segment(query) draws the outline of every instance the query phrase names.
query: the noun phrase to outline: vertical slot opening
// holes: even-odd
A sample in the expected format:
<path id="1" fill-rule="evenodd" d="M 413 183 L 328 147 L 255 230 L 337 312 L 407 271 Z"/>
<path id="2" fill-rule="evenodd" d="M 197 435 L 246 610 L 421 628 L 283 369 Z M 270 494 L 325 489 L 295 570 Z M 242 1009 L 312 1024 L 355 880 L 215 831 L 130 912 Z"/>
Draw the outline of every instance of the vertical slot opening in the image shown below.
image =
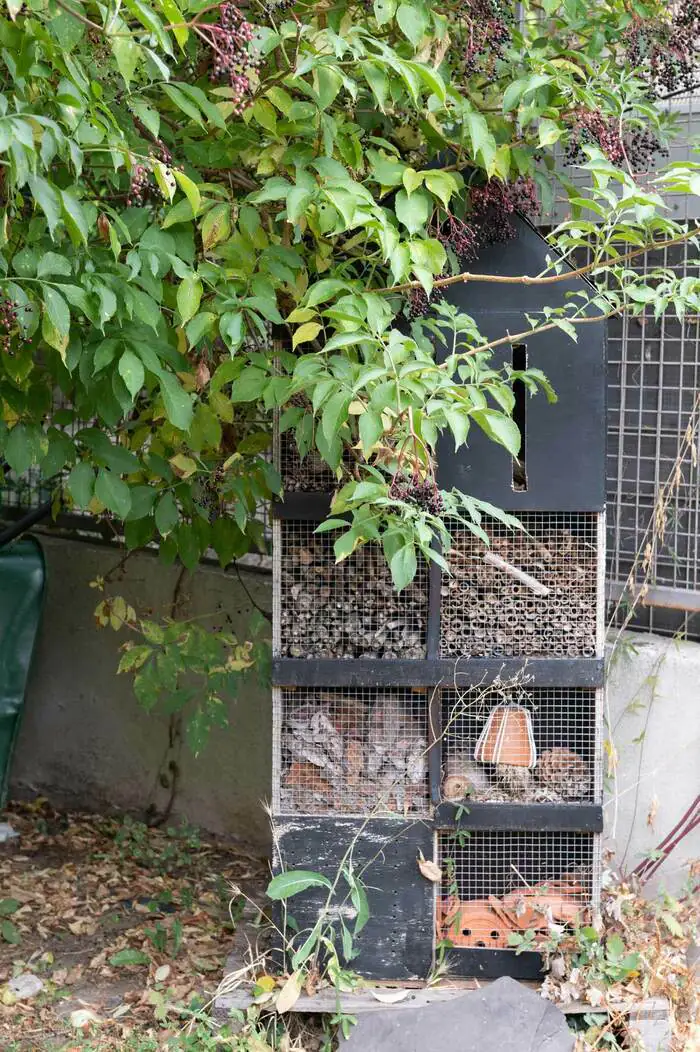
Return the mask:
<path id="1" fill-rule="evenodd" d="M 522 380 L 515 378 L 512 384 L 514 399 L 513 419 L 519 431 L 521 440 L 520 445 L 519 455 L 512 458 L 512 486 L 515 492 L 523 492 L 528 490 L 527 470 L 526 416 L 527 412 L 527 390 Z M 517 372 L 523 372 L 527 367 L 527 347 L 523 344 L 513 345 L 512 352 L 512 369 Z"/>

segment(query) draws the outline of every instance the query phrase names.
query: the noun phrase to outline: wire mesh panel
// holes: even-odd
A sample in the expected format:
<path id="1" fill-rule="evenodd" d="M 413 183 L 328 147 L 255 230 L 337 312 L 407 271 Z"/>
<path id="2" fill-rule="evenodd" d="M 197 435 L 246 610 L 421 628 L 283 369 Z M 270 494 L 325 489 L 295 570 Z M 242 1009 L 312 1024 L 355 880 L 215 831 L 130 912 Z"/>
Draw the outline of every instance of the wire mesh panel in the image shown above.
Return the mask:
<path id="1" fill-rule="evenodd" d="M 333 490 L 337 483 L 333 473 L 315 449 L 311 449 L 304 457 L 300 457 L 293 432 L 284 432 L 277 437 L 277 465 L 285 492 L 310 492 L 315 491 L 328 492 Z"/>
<path id="2" fill-rule="evenodd" d="M 558 802 L 598 802 L 601 789 L 600 759 L 597 747 L 599 716 L 602 700 L 598 691 L 582 688 L 511 688 L 490 686 L 464 690 L 442 690 L 442 797 L 456 802 L 466 798 L 489 802 L 553 803 Z"/>
<path id="3" fill-rule="evenodd" d="M 624 585 L 630 576 L 639 584 L 644 580 L 658 594 L 648 597 L 661 606 L 698 608 L 700 592 L 700 477 L 697 466 L 700 449 L 700 328 L 697 319 L 681 321 L 669 312 L 656 319 L 650 310 L 638 318 L 613 319 L 609 327 L 608 385 L 609 389 L 608 449 L 609 539 L 609 574 L 612 581 Z M 684 245 L 645 255 L 638 269 L 645 271 L 659 265 L 674 270 L 679 277 L 698 279 L 697 249 Z M 648 609 L 638 612 L 649 628 L 672 630 L 683 622 L 682 615 Z"/>
<path id="4" fill-rule="evenodd" d="M 452 945 L 476 948 L 506 949 L 513 944 L 513 937 L 531 931 L 541 937 L 547 934 L 549 924 L 573 924 L 582 919 L 595 897 L 596 840 L 595 835 L 565 832 L 479 832 L 469 833 L 441 833 L 438 840 L 439 860 L 443 873 L 437 909 L 437 938 L 448 940 Z"/>
<path id="5" fill-rule="evenodd" d="M 593 657 L 600 651 L 599 613 L 601 544 L 598 527 L 599 515 L 582 513 L 522 513 L 519 517 L 525 530 L 515 532 L 494 519 L 484 523 L 490 542 L 489 549 L 465 527 L 454 531 L 454 546 L 449 555 L 450 575 L 443 575 L 441 592 L 441 656 L 548 656 Z M 522 573 L 528 575 L 540 589 L 521 580 Z"/>
<path id="6" fill-rule="evenodd" d="M 279 656 L 295 658 L 425 658 L 428 593 L 428 572 L 424 563 L 420 563 L 414 582 L 399 593 L 395 592 L 383 553 L 373 545 L 366 545 L 336 565 L 332 537 L 329 533 L 315 534 L 316 523 L 284 520 L 276 523 L 275 549 L 278 588 L 275 649 Z"/>
<path id="7" fill-rule="evenodd" d="M 403 814 L 427 812 L 429 805 L 427 769 L 428 731 L 427 692 L 402 688 L 381 690 L 368 688 L 346 689 L 283 689 L 275 691 L 276 726 L 279 730 L 279 781 L 278 806 L 281 813 L 329 814 L 335 812 L 360 814 L 390 812 Z"/>

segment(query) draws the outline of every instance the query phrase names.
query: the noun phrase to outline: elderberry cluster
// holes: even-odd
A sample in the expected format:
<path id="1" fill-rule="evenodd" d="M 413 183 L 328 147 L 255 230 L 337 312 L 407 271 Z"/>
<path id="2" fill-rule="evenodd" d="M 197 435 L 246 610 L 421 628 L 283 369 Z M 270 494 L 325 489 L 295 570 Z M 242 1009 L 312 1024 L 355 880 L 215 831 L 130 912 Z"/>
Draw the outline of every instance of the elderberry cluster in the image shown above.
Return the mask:
<path id="1" fill-rule="evenodd" d="M 619 166 L 626 161 L 634 172 L 643 172 L 649 170 L 652 160 L 656 155 L 667 156 L 668 152 L 650 129 L 643 128 L 620 131 L 619 123 L 613 118 L 604 116 L 600 110 L 592 111 L 581 109 L 575 112 L 571 135 L 565 155 L 566 163 L 573 164 L 582 162 L 585 158 L 582 147 L 585 143 L 598 145 L 611 163 Z"/>
<path id="2" fill-rule="evenodd" d="M 527 214 L 535 214 L 539 207 L 534 181 L 529 178 L 520 177 L 512 183 L 507 184 L 497 180 L 490 180 L 484 184 L 470 188 L 471 220 L 477 236 L 479 245 L 483 245 L 505 242 L 512 239 L 516 232 L 511 220 L 513 213 L 517 211 Z"/>
<path id="3" fill-rule="evenodd" d="M 618 124 L 614 119 L 605 115 L 599 110 L 591 110 L 580 108 L 573 114 L 572 131 L 565 155 L 565 162 L 571 164 L 586 160 L 582 148 L 584 144 L 598 145 L 609 161 L 618 166 L 624 162 L 625 156 L 624 146 Z"/>
<path id="4" fill-rule="evenodd" d="M 206 27 L 213 33 L 212 48 L 214 53 L 213 78 L 219 80 L 227 80 L 233 90 L 233 103 L 235 112 L 240 115 L 245 107 L 245 99 L 251 89 L 249 71 L 259 66 L 262 58 L 249 47 L 255 37 L 255 29 L 244 17 L 239 8 L 232 3 L 223 3 L 220 8 L 219 24 Z"/>
<path id="5" fill-rule="evenodd" d="M 423 479 L 415 475 L 411 479 L 404 476 L 395 478 L 390 485 L 389 494 L 391 498 L 416 505 L 434 515 L 441 515 L 444 510 L 444 501 L 435 481 L 429 478 Z"/>
<path id="6" fill-rule="evenodd" d="M 150 170 L 144 165 L 137 164 L 132 168 L 129 192 L 127 198 L 127 206 L 132 206 L 141 207 L 149 197 L 153 189 Z"/>
<path id="7" fill-rule="evenodd" d="M 506 7 L 497 0 L 460 0 L 458 15 L 465 35 L 464 48 L 459 65 L 464 76 L 470 76 L 480 71 L 492 74 L 496 61 L 504 57 L 505 49 L 512 37 L 508 23 L 509 17 Z"/>
<path id="8" fill-rule="evenodd" d="M 630 164 L 634 172 L 646 172 L 652 167 L 652 161 L 657 155 L 661 157 L 668 157 L 669 153 L 668 149 L 662 146 L 655 134 L 649 129 L 635 129 L 629 133 L 625 140 L 625 150 Z"/>
<path id="9" fill-rule="evenodd" d="M 698 73 L 696 54 L 696 43 L 700 33 L 700 0 L 683 0 L 674 6 L 669 17 L 647 21 L 636 14 L 624 34 L 623 39 L 628 61 L 645 76 L 652 88 L 659 94 L 668 95 L 684 91 L 692 91 L 696 85 Z"/>
<path id="10" fill-rule="evenodd" d="M 11 344 L 13 333 L 19 329 L 18 308 L 14 301 L 6 297 L 0 298 L 0 347 L 5 354 L 11 354 Z M 31 309 L 27 306 L 26 310 Z"/>
<path id="11" fill-rule="evenodd" d="M 448 214 L 446 222 L 439 227 L 436 236 L 446 248 L 450 248 L 460 260 L 474 260 L 477 254 L 478 244 L 477 234 L 473 227 L 452 215 Z"/>
<path id="12" fill-rule="evenodd" d="M 439 302 L 444 298 L 440 288 L 434 288 L 429 297 L 421 286 L 409 290 L 409 316 L 412 321 L 426 315 L 429 311 L 431 304 Z"/>

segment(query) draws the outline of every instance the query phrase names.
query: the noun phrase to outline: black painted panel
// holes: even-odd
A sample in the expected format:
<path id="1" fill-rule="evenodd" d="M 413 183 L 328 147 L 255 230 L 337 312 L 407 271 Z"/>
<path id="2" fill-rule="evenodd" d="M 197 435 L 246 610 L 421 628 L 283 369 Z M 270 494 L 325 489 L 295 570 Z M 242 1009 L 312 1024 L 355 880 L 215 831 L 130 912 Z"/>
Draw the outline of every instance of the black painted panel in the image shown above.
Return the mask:
<path id="1" fill-rule="evenodd" d="M 512 460 L 509 453 L 486 437 L 477 425 L 471 425 L 468 447 L 455 454 L 452 438 L 444 434 L 438 445 L 439 482 L 443 488 L 456 487 L 476 497 L 515 511 L 598 511 L 605 506 L 606 387 L 604 322 L 580 325 L 576 344 L 558 328 L 526 339 L 528 366 L 542 369 L 557 392 L 558 402 L 550 405 L 542 393 L 527 398 L 527 491 L 517 492 L 512 486 Z M 581 279 L 542 286 L 475 282 L 450 286 L 443 291 L 446 299 L 474 317 L 485 339 L 491 340 L 531 329 L 525 314 L 534 313 L 544 305 L 554 306 L 566 302 L 566 294 L 587 287 Z M 504 275 L 537 274 L 544 268 L 547 245 L 527 223 L 518 219 L 518 240 L 485 249 L 471 268 L 474 272 Z M 512 347 L 508 345 L 493 349 L 494 366 L 511 361 Z"/>
<path id="2" fill-rule="evenodd" d="M 446 952 L 450 974 L 463 977 L 475 977 L 485 979 L 495 979 L 505 975 L 520 980 L 541 980 L 543 976 L 543 961 L 540 954 L 530 951 L 519 954 L 509 950 L 454 948 Z"/>
<path id="3" fill-rule="evenodd" d="M 317 870 L 333 881 L 341 861 L 355 835 L 360 834 L 353 852 L 355 873 L 366 867 L 363 878 L 369 901 L 370 919 L 356 941 L 360 954 L 350 966 L 364 977 L 379 979 L 422 979 L 427 977 L 432 965 L 434 930 L 434 886 L 420 875 L 416 861 L 420 850 L 427 859 L 433 857 L 433 831 L 428 823 L 386 819 L 367 820 L 329 817 L 279 817 L 275 820 L 285 869 Z M 302 929 L 311 929 L 328 894 L 321 889 L 311 889 L 287 901 L 289 911 Z M 352 930 L 353 916 L 346 912 L 346 922 Z"/>
<path id="4" fill-rule="evenodd" d="M 507 681 L 522 673 L 528 686 L 553 687 L 603 687 L 604 662 L 597 658 L 499 658 L 403 660 L 385 659 L 319 660 L 284 658 L 274 658 L 272 664 L 272 683 L 277 686 L 304 686 L 317 687 L 348 686 L 358 687 L 401 686 L 429 686 L 462 687 L 493 682 L 497 677 Z"/>
<path id="5" fill-rule="evenodd" d="M 603 831 L 603 821 L 602 806 L 593 804 L 563 804 L 551 803 L 525 804 L 474 802 L 465 800 L 457 820 L 457 804 L 443 803 L 436 810 L 434 822 L 436 828 L 445 829 L 522 831 L 557 831 L 598 833 Z"/>

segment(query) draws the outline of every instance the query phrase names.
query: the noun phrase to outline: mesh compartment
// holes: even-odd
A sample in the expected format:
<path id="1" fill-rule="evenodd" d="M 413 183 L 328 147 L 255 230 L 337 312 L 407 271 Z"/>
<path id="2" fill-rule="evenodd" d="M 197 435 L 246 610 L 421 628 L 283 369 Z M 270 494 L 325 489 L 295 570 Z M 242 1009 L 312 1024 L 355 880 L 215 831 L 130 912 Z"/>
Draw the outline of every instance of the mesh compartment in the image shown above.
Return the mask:
<path id="1" fill-rule="evenodd" d="M 511 689 L 498 684 L 470 690 L 442 690 L 442 793 L 444 798 L 456 801 L 467 797 L 476 801 L 542 803 L 599 801 L 601 789 L 601 776 L 597 729 L 599 725 L 600 692 L 583 688 L 547 688 Z M 503 762 L 477 762 L 474 758 L 475 748 L 481 735 L 487 752 L 497 744 L 500 735 Z M 527 713 L 512 725 L 509 737 L 503 718 L 503 706 L 517 705 Z M 528 770 L 529 748 L 521 724 L 526 718 L 530 723 L 536 754 L 536 766 Z"/>
<path id="2" fill-rule="evenodd" d="M 490 540 L 489 549 L 465 527 L 453 531 L 454 546 L 448 556 L 452 576 L 443 575 L 441 594 L 441 656 L 545 656 L 594 657 L 598 651 L 599 568 L 602 555 L 597 514 L 571 513 L 522 513 L 519 517 L 525 531 L 513 531 L 494 519 L 483 523 Z M 503 570 L 484 560 L 487 551 L 549 588 L 549 595 L 540 595 Z"/>
<path id="3" fill-rule="evenodd" d="M 279 435 L 277 442 L 277 465 L 285 492 L 311 492 L 316 491 L 331 492 L 338 484 L 331 470 L 314 448 L 301 459 L 292 430 Z"/>
<path id="4" fill-rule="evenodd" d="M 276 720 L 279 736 L 279 808 L 282 813 L 308 813 L 313 814 L 348 813 L 365 814 L 370 812 L 427 813 L 429 806 L 428 766 L 428 704 L 426 692 L 402 688 L 380 690 L 371 688 L 351 689 L 305 689 L 278 689 L 275 699 Z"/>
<path id="5" fill-rule="evenodd" d="M 558 832 L 480 832 L 440 834 L 438 844 L 443 877 L 437 907 L 437 935 L 457 946 L 476 948 L 507 949 L 512 943 L 512 937 L 534 930 L 536 939 L 546 936 L 549 923 L 572 924 L 584 919 L 587 909 L 595 899 L 596 839 L 594 835 Z"/>
<path id="6" fill-rule="evenodd" d="M 374 546 L 366 545 L 337 565 L 333 551 L 333 537 L 329 534 L 314 534 L 316 524 L 311 522 L 281 521 L 276 524 L 275 548 L 278 571 L 278 637 L 275 642 L 278 655 L 293 658 L 423 658 L 426 652 L 425 642 L 428 599 L 428 573 L 424 562 L 419 563 L 418 572 L 412 584 L 399 593 L 395 592 L 383 554 Z"/>

